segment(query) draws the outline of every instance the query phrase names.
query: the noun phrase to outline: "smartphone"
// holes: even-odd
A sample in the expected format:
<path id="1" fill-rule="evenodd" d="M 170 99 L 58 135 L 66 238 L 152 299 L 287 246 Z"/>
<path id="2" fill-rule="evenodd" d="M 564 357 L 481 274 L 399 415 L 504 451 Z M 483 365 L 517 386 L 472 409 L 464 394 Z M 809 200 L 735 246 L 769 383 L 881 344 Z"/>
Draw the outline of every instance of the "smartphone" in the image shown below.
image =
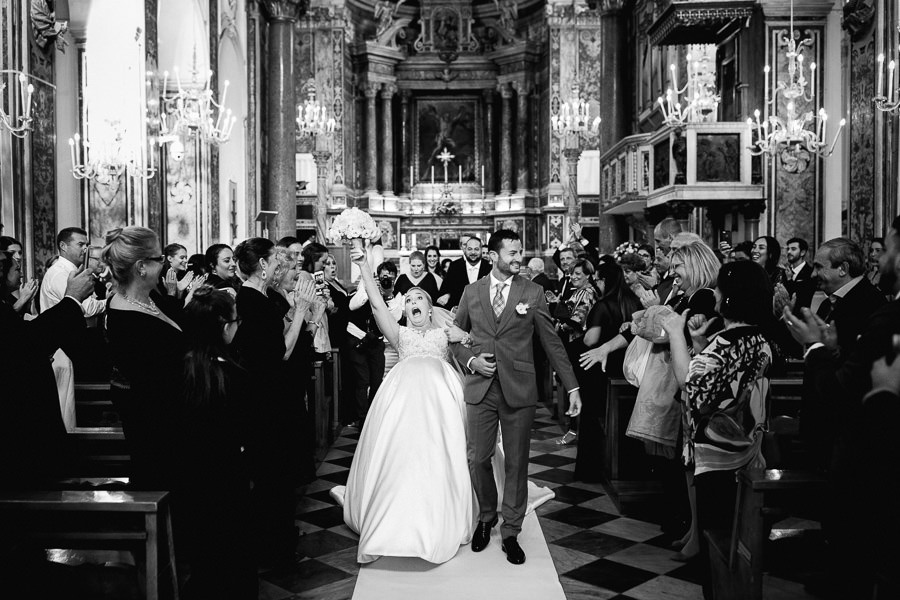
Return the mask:
<path id="1" fill-rule="evenodd" d="M 721 230 L 720 233 L 720 242 L 725 242 L 731 245 L 732 239 L 732 232 L 729 230 Z"/>
<path id="2" fill-rule="evenodd" d="M 94 275 L 99 276 L 98 270 L 100 265 L 100 260 L 102 252 L 102 248 L 89 246 L 86 249 L 85 262 L 86 260 L 85 269 L 86 270 L 93 273 Z"/>
<path id="3" fill-rule="evenodd" d="M 316 286 L 316 293 L 319 295 L 324 295 L 325 279 L 323 271 L 316 271 L 313 275 Z"/>

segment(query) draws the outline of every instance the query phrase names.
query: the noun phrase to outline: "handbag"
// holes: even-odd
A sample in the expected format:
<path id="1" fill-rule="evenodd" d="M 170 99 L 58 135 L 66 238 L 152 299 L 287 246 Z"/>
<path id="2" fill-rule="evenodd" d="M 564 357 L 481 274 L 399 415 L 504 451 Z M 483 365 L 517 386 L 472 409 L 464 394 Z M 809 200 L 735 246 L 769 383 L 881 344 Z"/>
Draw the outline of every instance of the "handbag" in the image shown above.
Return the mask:
<path id="1" fill-rule="evenodd" d="M 652 349 L 653 344 L 649 341 L 640 337 L 634 337 L 625 351 L 623 366 L 623 373 L 626 380 L 632 385 L 639 388 L 643 379 Z"/>

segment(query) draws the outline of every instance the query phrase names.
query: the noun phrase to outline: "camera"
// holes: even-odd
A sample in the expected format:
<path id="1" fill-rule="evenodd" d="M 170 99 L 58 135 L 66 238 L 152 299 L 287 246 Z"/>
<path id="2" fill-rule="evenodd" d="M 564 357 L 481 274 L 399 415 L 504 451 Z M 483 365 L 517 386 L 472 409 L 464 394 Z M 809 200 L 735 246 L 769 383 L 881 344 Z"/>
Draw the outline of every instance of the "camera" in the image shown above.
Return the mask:
<path id="1" fill-rule="evenodd" d="M 379 284 L 383 290 L 388 290 L 392 289 L 394 282 L 394 278 L 388 274 L 387 276 L 383 276 L 379 278 Z"/>

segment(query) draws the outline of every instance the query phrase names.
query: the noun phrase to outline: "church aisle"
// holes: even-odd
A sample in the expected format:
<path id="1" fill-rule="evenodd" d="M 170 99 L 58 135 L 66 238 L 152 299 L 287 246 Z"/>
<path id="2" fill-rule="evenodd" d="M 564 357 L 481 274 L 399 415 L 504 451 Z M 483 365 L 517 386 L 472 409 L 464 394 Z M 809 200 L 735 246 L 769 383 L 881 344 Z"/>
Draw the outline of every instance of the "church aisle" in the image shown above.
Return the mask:
<path id="1" fill-rule="evenodd" d="M 669 539 L 662 535 L 658 524 L 620 516 L 600 485 L 572 482 L 576 449 L 556 446 L 552 443 L 562 432 L 542 407 L 538 412 L 532 435 L 530 477 L 537 483 L 554 489 L 557 497 L 537 509 L 539 520 L 568 600 L 617 598 L 640 600 L 657 598 L 692 600 L 702 598 L 697 575 L 692 567 L 673 560 L 675 552 L 668 548 Z M 352 596 L 359 569 L 356 560 L 356 535 L 343 524 L 342 510 L 329 495 L 328 490 L 335 485 L 345 484 L 359 435 L 355 429 L 346 428 L 318 469 L 319 480 L 308 486 L 306 495 L 298 502 L 296 517 L 301 534 L 298 550 L 298 563 L 290 569 L 261 572 L 260 600 L 308 599 L 313 600 L 348 600 Z"/>

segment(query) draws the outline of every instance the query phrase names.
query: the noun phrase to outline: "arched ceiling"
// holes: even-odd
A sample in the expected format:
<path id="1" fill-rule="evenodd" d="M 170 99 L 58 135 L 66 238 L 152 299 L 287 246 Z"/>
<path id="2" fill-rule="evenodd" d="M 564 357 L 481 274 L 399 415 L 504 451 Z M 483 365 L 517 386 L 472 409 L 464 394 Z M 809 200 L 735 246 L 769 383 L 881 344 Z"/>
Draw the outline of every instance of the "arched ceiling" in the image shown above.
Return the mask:
<path id="1" fill-rule="evenodd" d="M 493 0 L 472 0 L 471 3 L 473 7 L 475 16 L 480 17 L 489 17 L 498 15 L 499 12 Z M 406 0 L 398 11 L 398 16 L 403 17 L 416 17 L 422 4 L 420 0 Z M 518 0 L 517 3 L 520 17 L 526 14 L 530 14 L 534 10 L 540 8 L 545 4 L 545 0 Z M 349 0 L 348 4 L 365 13 L 373 14 L 374 7 L 378 0 Z"/>

